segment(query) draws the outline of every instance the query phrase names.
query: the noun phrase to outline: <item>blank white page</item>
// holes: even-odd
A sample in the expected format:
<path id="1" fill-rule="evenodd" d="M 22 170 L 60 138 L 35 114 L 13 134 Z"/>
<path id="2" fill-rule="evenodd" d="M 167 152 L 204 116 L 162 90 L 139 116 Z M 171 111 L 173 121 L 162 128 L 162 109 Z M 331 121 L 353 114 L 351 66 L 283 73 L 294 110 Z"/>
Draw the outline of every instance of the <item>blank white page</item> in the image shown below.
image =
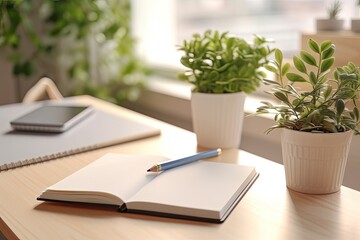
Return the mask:
<path id="1" fill-rule="evenodd" d="M 156 177 L 131 198 L 127 201 L 127 208 L 132 209 L 154 211 L 176 214 L 194 216 L 199 216 L 211 218 L 221 218 L 243 190 L 246 187 L 256 174 L 254 167 L 233 164 L 202 161 L 193 163 L 165 171 Z M 155 175 L 153 172 L 148 175 Z"/>
<path id="2" fill-rule="evenodd" d="M 125 202 L 140 189 L 152 180 L 156 176 L 147 174 L 146 170 L 154 164 L 165 160 L 165 158 L 160 156 L 144 155 L 139 155 L 117 154 L 108 153 L 97 160 L 55 184 L 47 189 L 48 195 L 53 196 L 51 193 L 60 193 L 69 195 L 69 197 L 74 198 L 81 202 L 85 202 L 105 203 L 104 200 L 99 202 L 91 196 L 98 196 L 100 199 L 102 195 L 108 197 L 108 193 L 113 194 Z M 56 200 L 70 200 L 68 199 L 60 199 L 57 195 Z M 123 202 L 118 202 L 120 206 Z M 107 204 L 111 204 L 110 202 L 106 202 Z M 100 194 L 93 194 L 97 192 Z M 47 198 L 47 196 L 42 197 Z"/>

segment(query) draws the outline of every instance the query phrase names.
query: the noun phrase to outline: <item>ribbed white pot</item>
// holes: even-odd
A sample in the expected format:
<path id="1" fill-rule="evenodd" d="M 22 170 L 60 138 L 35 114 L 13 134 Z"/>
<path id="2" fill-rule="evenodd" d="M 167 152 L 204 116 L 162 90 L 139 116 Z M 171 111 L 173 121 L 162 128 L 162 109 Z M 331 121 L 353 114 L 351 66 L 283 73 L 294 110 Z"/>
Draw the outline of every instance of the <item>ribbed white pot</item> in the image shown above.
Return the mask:
<path id="1" fill-rule="evenodd" d="M 244 113 L 245 94 L 241 92 L 237 93 L 218 94 L 204 93 L 192 93 L 191 100 L 193 127 L 197 137 L 197 142 L 199 146 L 207 148 L 238 148 L 240 144 L 243 123 Z"/>
<path id="2" fill-rule="evenodd" d="M 349 150 L 353 133 L 350 131 L 343 133 L 313 133 L 296 131 L 287 129 L 283 129 L 281 135 L 283 161 L 285 169 L 286 181 L 287 187 L 296 191 L 311 194 L 324 194 L 333 193 L 339 191 L 342 184 Z"/>

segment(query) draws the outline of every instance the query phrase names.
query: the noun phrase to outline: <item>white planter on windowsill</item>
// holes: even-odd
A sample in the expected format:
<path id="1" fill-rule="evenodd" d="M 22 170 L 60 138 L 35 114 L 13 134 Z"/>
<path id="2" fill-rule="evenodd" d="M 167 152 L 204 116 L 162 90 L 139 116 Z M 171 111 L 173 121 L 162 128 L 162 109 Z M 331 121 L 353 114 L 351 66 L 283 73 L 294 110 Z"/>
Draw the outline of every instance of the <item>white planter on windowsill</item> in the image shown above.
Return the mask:
<path id="1" fill-rule="evenodd" d="M 317 31 L 338 31 L 343 30 L 344 26 L 344 19 L 332 19 L 328 18 L 330 19 L 316 19 L 316 27 Z"/>
<path id="2" fill-rule="evenodd" d="M 324 194 L 333 193 L 339 191 L 342 184 L 353 132 L 351 131 L 339 133 L 313 133 L 297 131 L 286 129 L 282 129 L 281 138 L 282 145 L 283 161 L 285 169 L 286 181 L 287 187 L 293 190 L 300 192 L 312 194 Z"/>
<path id="3" fill-rule="evenodd" d="M 192 93 L 191 100 L 191 107 L 194 132 L 196 133 L 198 145 L 207 148 L 238 148 L 240 144 L 243 123 L 244 113 L 245 94 L 241 92 L 236 93 L 217 94 L 211 93 Z"/>
<path id="4" fill-rule="evenodd" d="M 360 33 L 360 19 L 351 19 L 351 31 L 353 32 Z"/>

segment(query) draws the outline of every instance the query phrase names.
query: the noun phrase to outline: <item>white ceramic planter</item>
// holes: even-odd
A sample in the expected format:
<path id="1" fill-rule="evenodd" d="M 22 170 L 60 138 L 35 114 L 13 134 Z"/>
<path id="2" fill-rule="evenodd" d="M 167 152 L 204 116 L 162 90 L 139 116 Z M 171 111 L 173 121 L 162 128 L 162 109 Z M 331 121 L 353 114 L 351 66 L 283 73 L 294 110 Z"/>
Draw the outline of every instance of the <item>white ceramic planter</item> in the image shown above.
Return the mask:
<path id="1" fill-rule="evenodd" d="M 240 144 L 242 129 L 244 114 L 244 110 L 245 94 L 241 92 L 236 93 L 220 94 L 192 93 L 191 102 L 192 116 L 194 132 L 196 133 L 198 146 L 208 148 L 238 148 Z"/>
<path id="2" fill-rule="evenodd" d="M 337 31 L 342 30 L 344 26 L 344 22 L 346 22 L 342 19 L 316 19 L 316 29 L 319 31 Z"/>
<path id="3" fill-rule="evenodd" d="M 352 19 L 351 22 L 351 31 L 354 32 L 359 33 L 360 31 L 360 19 Z"/>
<path id="4" fill-rule="evenodd" d="M 353 133 L 350 131 L 343 133 L 312 133 L 289 130 L 290 129 L 283 129 L 281 134 L 283 161 L 285 169 L 286 181 L 287 187 L 299 192 L 314 194 L 325 194 L 339 191 L 342 183 L 351 141 Z"/>

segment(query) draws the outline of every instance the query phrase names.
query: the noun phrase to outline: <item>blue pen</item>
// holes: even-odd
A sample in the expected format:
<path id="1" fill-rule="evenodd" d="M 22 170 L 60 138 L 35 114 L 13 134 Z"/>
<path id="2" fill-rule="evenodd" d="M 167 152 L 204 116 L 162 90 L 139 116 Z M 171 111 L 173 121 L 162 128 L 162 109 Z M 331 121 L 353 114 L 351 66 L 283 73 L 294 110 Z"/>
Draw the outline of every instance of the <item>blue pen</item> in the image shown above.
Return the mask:
<path id="1" fill-rule="evenodd" d="M 180 166 L 186 164 L 203 159 L 218 156 L 220 153 L 221 155 L 221 149 L 216 149 L 210 151 L 204 152 L 191 156 L 175 160 L 172 160 L 159 163 L 153 166 L 149 169 L 148 168 L 147 172 L 158 172 L 166 170 Z"/>

